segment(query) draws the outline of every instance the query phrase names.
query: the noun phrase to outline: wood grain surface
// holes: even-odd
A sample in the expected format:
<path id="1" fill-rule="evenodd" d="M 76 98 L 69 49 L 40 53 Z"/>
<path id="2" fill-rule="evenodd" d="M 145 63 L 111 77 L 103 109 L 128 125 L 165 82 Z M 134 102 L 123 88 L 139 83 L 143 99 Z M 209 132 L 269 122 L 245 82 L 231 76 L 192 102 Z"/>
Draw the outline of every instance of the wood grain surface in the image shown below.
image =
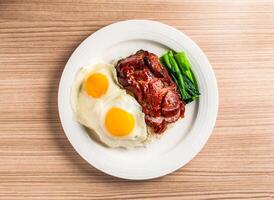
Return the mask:
<path id="1" fill-rule="evenodd" d="M 274 193 L 274 22 L 274 1 L 247 0 L 239 1 L 181 1 L 177 0 L 169 1 L 144 0 L 126 1 L 106 1 L 72 0 L 40 1 L 32 0 L 26 1 L 0 0 L 0 200 L 41 199 L 49 200 L 54 199 L 206 199 L 273 199 Z M 204 50 L 214 69 L 218 83 L 220 98 L 219 114 L 214 132 L 202 152 L 183 168 L 167 176 L 147 181 L 126 181 L 103 174 L 85 162 L 74 150 L 66 138 L 59 121 L 57 110 L 57 95 L 58 83 L 64 66 L 70 55 L 80 42 L 95 31 L 113 22 L 133 18 L 157 20 L 174 26 L 188 35 Z"/>

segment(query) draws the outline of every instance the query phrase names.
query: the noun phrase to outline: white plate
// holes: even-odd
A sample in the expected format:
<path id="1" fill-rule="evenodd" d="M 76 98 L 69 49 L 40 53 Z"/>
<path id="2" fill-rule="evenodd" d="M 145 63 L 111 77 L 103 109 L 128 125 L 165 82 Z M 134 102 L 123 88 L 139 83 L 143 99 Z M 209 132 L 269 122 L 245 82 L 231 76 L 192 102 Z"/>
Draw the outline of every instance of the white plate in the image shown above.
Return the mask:
<path id="1" fill-rule="evenodd" d="M 58 99 L 59 114 L 63 128 L 69 140 L 75 149 L 85 160 L 96 168 L 110 175 L 126 179 L 138 180 L 156 178 L 172 172 L 178 169 L 187 163 L 202 149 L 209 137 L 213 129 L 216 119 L 218 107 L 218 93 L 216 80 L 211 66 L 201 49 L 188 37 L 178 30 L 167 25 L 155 21 L 143 20 L 129 20 L 115 23 L 98 30 L 81 43 L 71 56 L 65 67 L 60 81 Z M 194 72 L 198 81 L 201 94 L 199 101 L 194 102 L 186 106 L 185 118 L 179 121 L 159 139 L 154 141 L 145 148 L 138 148 L 130 150 L 106 148 L 91 139 L 81 125 L 74 121 L 72 109 L 70 103 L 70 90 L 76 74 L 79 68 L 95 62 L 98 58 L 108 62 L 121 57 L 125 57 L 136 52 L 139 48 L 155 53 L 159 56 L 170 48 L 176 51 L 185 51 L 189 58 Z"/>

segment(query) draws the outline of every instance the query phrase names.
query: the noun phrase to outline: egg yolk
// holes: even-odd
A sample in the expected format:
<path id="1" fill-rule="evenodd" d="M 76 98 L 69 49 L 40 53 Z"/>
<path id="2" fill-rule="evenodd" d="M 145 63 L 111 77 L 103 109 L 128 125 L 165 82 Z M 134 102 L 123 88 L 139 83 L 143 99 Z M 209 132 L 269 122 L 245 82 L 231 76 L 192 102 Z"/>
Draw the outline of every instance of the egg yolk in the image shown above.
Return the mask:
<path id="1" fill-rule="evenodd" d="M 102 74 L 98 73 L 95 73 L 91 75 L 85 80 L 84 88 L 88 95 L 94 97 L 94 98 L 98 98 L 105 94 L 108 88 L 108 80 L 106 76 Z"/>
<path id="2" fill-rule="evenodd" d="M 112 108 L 107 112 L 105 120 L 105 125 L 108 131 L 114 136 L 118 137 L 122 137 L 128 135 L 134 128 L 135 123 L 134 118 L 131 114 L 119 108 L 115 107 L 113 108 Z"/>

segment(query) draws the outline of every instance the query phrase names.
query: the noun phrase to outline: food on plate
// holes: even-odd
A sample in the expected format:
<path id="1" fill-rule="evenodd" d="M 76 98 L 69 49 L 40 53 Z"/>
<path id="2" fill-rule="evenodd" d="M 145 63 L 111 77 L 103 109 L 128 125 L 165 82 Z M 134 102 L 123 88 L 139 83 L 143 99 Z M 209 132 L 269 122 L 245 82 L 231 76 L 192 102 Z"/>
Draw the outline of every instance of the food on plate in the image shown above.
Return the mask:
<path id="1" fill-rule="evenodd" d="M 117 72 L 118 81 L 121 86 L 134 96 L 142 107 L 142 111 L 144 112 L 147 125 L 151 128 L 153 132 L 158 134 L 163 133 L 166 129 L 168 124 L 172 123 L 184 116 L 185 104 L 182 100 L 176 85 L 166 68 L 162 66 L 158 57 L 154 54 L 143 50 L 139 50 L 135 54 L 123 59 L 119 60 L 115 67 Z"/>
<path id="2" fill-rule="evenodd" d="M 181 96 L 184 101 L 184 102 L 189 103 L 198 98 L 200 94 L 199 91 L 196 79 L 191 69 L 190 64 L 184 52 L 180 52 L 173 54 L 172 50 L 167 52 L 167 53 L 163 54 L 161 58 L 160 59 L 163 65 L 167 68 L 177 85 L 179 89 Z"/>
<path id="3" fill-rule="evenodd" d="M 137 146 L 142 146 L 147 138 L 147 129 L 144 116 L 142 112 L 141 107 L 133 97 L 126 93 L 126 91 L 121 89 L 115 81 L 113 72 L 114 66 L 110 65 L 102 64 L 100 65 L 95 65 L 82 68 L 78 73 L 72 86 L 71 99 L 72 107 L 77 121 L 89 129 L 93 130 L 103 143 L 110 147 L 120 147 L 129 148 Z"/>
<path id="4" fill-rule="evenodd" d="M 184 117 L 185 105 L 198 98 L 200 95 L 197 82 L 193 73 L 189 62 L 184 52 L 177 52 L 169 51 L 163 54 L 160 59 L 154 54 L 143 50 L 139 50 L 134 54 L 119 60 L 115 66 L 108 64 L 102 64 L 92 65 L 81 68 L 76 77 L 72 87 L 71 100 L 72 107 L 77 121 L 96 134 L 102 143 L 110 147 L 119 147 L 130 148 L 138 146 L 144 146 L 151 134 L 161 134 L 167 129 L 168 125 L 173 123 Z"/>

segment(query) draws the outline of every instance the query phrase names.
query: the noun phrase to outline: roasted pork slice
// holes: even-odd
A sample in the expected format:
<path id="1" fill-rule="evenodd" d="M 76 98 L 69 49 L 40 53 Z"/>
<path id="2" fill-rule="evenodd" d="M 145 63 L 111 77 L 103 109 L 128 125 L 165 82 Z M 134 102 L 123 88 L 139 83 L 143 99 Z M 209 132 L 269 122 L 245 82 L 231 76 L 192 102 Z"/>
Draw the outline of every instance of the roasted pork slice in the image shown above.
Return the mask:
<path id="1" fill-rule="evenodd" d="M 168 124 L 177 121 L 179 118 L 184 116 L 185 104 L 181 99 L 176 85 L 166 69 L 161 64 L 158 57 L 154 54 L 143 50 L 138 50 L 135 54 L 123 59 L 119 60 L 115 68 L 116 68 L 118 80 L 120 85 L 136 98 L 142 107 L 143 113 L 144 111 L 147 125 L 150 126 L 155 133 L 163 133 Z"/>

